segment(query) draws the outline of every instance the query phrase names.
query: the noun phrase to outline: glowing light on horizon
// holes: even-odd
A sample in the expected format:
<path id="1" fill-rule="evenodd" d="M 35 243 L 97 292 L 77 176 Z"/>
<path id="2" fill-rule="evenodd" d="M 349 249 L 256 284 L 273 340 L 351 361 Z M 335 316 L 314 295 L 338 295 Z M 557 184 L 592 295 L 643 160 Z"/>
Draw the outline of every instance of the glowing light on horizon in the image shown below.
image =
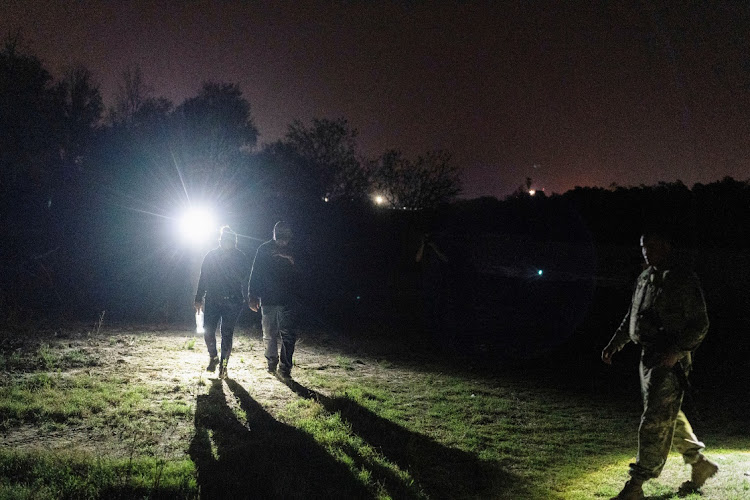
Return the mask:
<path id="1" fill-rule="evenodd" d="M 374 198 L 374 200 L 377 205 L 381 205 L 385 203 L 385 198 L 381 195 L 376 195 Z"/>

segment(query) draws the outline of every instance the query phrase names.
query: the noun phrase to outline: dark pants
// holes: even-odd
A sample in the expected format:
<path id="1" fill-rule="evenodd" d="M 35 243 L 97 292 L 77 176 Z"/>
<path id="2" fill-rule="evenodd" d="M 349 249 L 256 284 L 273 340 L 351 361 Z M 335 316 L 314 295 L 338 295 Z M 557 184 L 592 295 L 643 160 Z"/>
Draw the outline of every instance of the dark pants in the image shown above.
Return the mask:
<path id="1" fill-rule="evenodd" d="M 221 360 L 228 360 L 231 353 L 234 329 L 239 316 L 243 309 L 244 303 L 235 300 L 225 301 L 220 301 L 206 300 L 204 315 L 204 322 L 205 330 L 204 339 L 210 356 L 216 358 L 217 354 L 216 338 L 215 334 L 218 326 L 220 328 L 221 340 Z"/>
<path id="2" fill-rule="evenodd" d="M 263 337 L 265 348 L 265 356 L 268 362 L 269 368 L 274 368 L 279 361 L 278 338 L 281 337 L 281 354 L 280 361 L 281 369 L 287 373 L 291 371 L 293 364 L 292 359 L 296 343 L 295 316 L 294 311 L 290 308 L 286 306 L 276 305 L 270 306 L 262 306 L 262 325 Z"/>

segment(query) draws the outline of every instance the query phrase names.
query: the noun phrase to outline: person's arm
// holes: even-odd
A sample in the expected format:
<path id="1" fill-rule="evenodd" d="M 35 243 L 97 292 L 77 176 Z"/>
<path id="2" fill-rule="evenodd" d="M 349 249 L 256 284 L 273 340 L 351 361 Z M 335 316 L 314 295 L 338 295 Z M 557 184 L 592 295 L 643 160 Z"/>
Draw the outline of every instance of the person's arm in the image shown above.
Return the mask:
<path id="1" fill-rule="evenodd" d="M 197 312 L 203 309 L 204 297 L 206 293 L 207 279 L 207 262 L 209 259 L 209 255 L 206 255 L 202 263 L 201 268 L 199 280 L 195 297 L 194 301 L 194 305 L 196 312 Z"/>
<path id="2" fill-rule="evenodd" d="M 261 245 L 257 250 L 251 269 L 247 289 L 247 299 L 249 308 L 254 311 L 257 312 L 259 308 L 259 298 L 261 297 L 262 293 L 264 278 L 264 267 L 262 250 L 263 246 Z"/>
<path id="3" fill-rule="evenodd" d="M 239 265 L 238 271 L 240 283 L 241 292 L 244 302 L 247 302 L 249 297 L 247 293 L 247 283 L 249 282 L 249 278 L 251 267 L 249 264 L 247 256 L 244 252 L 238 250 L 239 254 L 238 257 Z"/>
<path id="4" fill-rule="evenodd" d="M 603 362 L 607 364 L 611 364 L 613 355 L 622 349 L 630 341 L 629 330 L 630 317 L 631 311 L 629 309 L 623 320 L 605 348 L 603 349 L 601 357 Z"/>

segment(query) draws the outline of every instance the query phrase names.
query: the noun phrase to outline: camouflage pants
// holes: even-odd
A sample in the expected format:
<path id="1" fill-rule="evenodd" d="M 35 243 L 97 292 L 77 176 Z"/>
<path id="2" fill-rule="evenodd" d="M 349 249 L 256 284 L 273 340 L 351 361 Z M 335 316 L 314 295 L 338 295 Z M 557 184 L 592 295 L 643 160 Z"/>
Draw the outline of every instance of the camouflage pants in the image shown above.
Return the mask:
<path id="1" fill-rule="evenodd" d="M 635 464 L 630 464 L 630 475 L 645 480 L 658 477 L 663 468 L 672 445 L 683 457 L 684 463 L 693 464 L 700 458 L 700 452 L 705 446 L 695 435 L 685 415 L 681 410 L 683 391 L 678 378 L 673 369 L 659 366 L 649 368 L 640 363 L 640 378 L 644 409 L 642 414 L 638 437 L 638 453 Z"/>

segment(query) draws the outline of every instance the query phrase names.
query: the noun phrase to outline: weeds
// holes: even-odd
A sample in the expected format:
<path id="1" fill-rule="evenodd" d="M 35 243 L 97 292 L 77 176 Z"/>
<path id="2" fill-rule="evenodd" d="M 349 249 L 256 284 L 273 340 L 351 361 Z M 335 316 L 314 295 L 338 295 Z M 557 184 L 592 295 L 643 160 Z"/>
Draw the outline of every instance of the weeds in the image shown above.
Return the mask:
<path id="1" fill-rule="evenodd" d="M 353 362 L 352 360 L 345 357 L 338 355 L 335 359 L 338 366 L 345 370 L 353 370 Z"/>
<path id="2" fill-rule="evenodd" d="M 189 350 L 194 350 L 196 342 L 196 339 L 193 337 L 187 340 L 184 345 L 184 349 Z"/>
<path id="3" fill-rule="evenodd" d="M 198 493 L 191 460 L 169 460 L 145 457 L 132 457 L 127 460 L 94 457 L 87 453 L 73 452 L 19 452 L 0 449 L 0 476 L 3 480 L 0 484 L 0 498 L 147 498 L 157 491 L 162 498 L 198 498 Z"/>
<path id="4" fill-rule="evenodd" d="M 104 309 L 100 314 L 96 323 L 94 324 L 93 331 L 90 331 L 88 336 L 97 335 L 100 333 L 103 323 L 106 311 Z"/>
<path id="5" fill-rule="evenodd" d="M 57 355 L 53 353 L 49 345 L 44 343 L 39 346 L 37 356 L 38 354 L 39 363 L 42 369 L 50 369 L 54 367 L 57 361 Z"/>

